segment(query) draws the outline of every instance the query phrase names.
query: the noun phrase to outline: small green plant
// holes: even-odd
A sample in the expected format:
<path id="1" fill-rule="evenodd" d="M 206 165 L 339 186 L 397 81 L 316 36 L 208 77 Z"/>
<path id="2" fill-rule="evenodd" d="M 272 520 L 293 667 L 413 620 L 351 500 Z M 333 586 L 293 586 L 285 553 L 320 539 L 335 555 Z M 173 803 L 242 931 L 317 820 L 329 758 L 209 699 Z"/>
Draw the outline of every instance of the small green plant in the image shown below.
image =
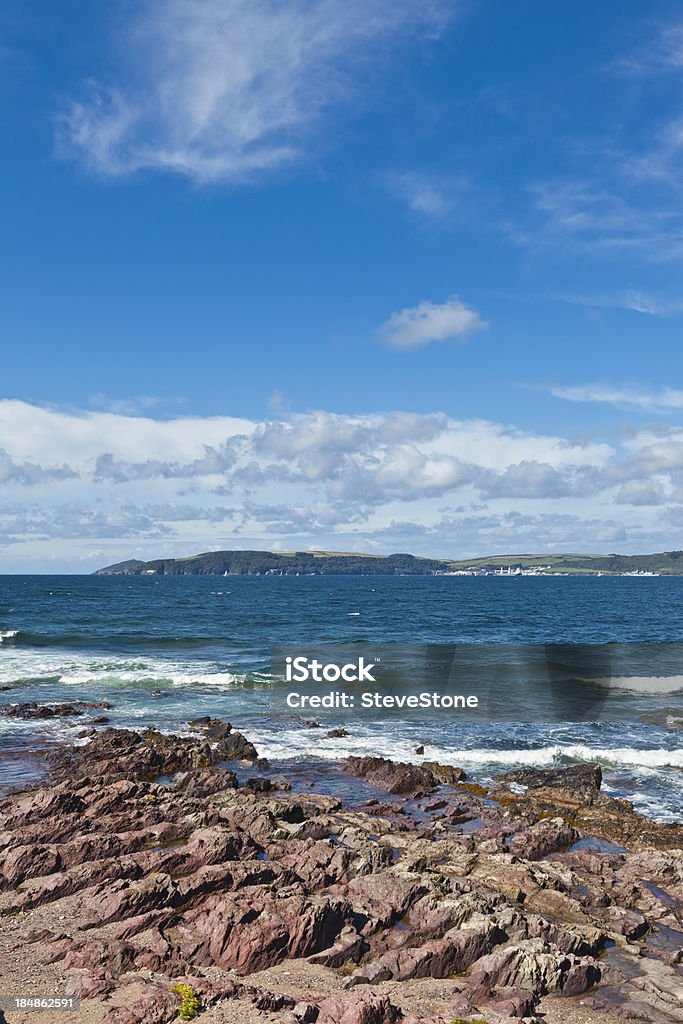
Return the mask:
<path id="1" fill-rule="evenodd" d="M 181 1001 L 178 1013 L 181 1020 L 187 1021 L 194 1020 L 199 1014 L 202 1008 L 200 998 L 192 986 L 180 983 L 172 987 L 171 991 L 175 992 L 181 997 Z"/>

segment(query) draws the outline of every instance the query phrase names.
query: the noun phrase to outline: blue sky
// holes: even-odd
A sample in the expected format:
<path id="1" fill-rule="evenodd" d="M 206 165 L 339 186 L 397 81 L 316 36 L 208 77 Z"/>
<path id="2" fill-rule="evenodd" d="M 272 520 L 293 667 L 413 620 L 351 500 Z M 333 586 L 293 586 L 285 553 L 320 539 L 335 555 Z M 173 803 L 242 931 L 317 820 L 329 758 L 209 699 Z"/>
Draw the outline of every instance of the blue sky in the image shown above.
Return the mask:
<path id="1" fill-rule="evenodd" d="M 6 0 L 0 15 L 0 260 L 0 328 L 3 344 L 0 432 L 0 561 L 4 570 L 88 569 L 119 555 L 183 554 L 198 547 L 319 547 L 467 555 L 498 550 L 636 550 L 677 546 L 683 514 L 683 386 L 680 371 L 683 241 L 683 19 L 676 3 L 560 4 L 498 0 L 290 0 L 123 0 L 107 5 Z"/>

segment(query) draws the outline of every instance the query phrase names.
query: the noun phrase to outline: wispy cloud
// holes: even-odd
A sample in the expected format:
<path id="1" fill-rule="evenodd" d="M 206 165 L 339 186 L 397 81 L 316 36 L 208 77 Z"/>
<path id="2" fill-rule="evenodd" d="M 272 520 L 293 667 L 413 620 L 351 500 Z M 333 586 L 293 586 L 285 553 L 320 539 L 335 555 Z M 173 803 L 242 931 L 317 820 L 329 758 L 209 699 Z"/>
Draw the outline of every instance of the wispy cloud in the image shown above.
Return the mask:
<path id="1" fill-rule="evenodd" d="M 642 123 L 640 131 L 625 134 L 621 122 L 599 138 L 576 140 L 567 147 L 568 167 L 579 160 L 577 173 L 533 182 L 529 189 L 539 221 L 511 231 L 512 236 L 524 244 L 570 246 L 575 250 L 652 261 L 680 260 L 683 255 L 683 107 L 680 96 L 683 83 L 683 22 L 679 20 L 654 31 L 635 51 L 618 56 L 604 71 L 613 79 L 615 75 L 638 76 L 661 91 L 656 107 L 651 101 L 651 90 L 642 88 L 638 110 Z"/>
<path id="2" fill-rule="evenodd" d="M 555 301 L 575 305 L 606 309 L 621 309 L 655 317 L 667 317 L 683 312 L 683 302 L 675 300 L 652 297 L 641 291 L 634 289 L 629 289 L 621 293 L 590 295 L 555 295 L 550 297 Z"/>
<path id="3" fill-rule="evenodd" d="M 594 180 L 560 180 L 537 182 L 529 188 L 540 221 L 538 227 L 512 231 L 513 238 L 525 244 L 538 245 L 557 245 L 558 241 L 584 252 L 600 250 L 604 254 L 633 254 L 639 258 L 657 262 L 678 258 L 683 254 L 683 213 L 678 202 L 663 194 L 645 199 L 631 194 L 627 183 L 597 172 Z"/>
<path id="4" fill-rule="evenodd" d="M 184 400 L 179 398 L 169 399 L 151 395 L 139 395 L 121 399 L 113 398 L 102 393 L 94 393 L 89 400 L 89 405 L 94 409 L 125 416 L 132 416 L 143 415 L 164 405 L 176 406 L 182 404 Z"/>
<path id="5" fill-rule="evenodd" d="M 425 171 L 388 172 L 380 176 L 380 182 L 388 191 L 405 205 L 412 214 L 434 221 L 450 218 L 461 208 L 464 199 L 471 191 L 471 186 L 466 177 L 440 175 Z"/>
<path id="6" fill-rule="evenodd" d="M 480 318 L 478 313 L 463 303 L 457 296 L 452 295 L 443 303 L 439 304 L 424 300 L 414 307 L 408 307 L 394 313 L 379 329 L 380 335 L 389 346 L 396 349 L 406 349 L 420 347 L 435 341 L 453 340 L 463 342 L 474 331 L 485 329 L 488 324 Z"/>
<path id="7" fill-rule="evenodd" d="M 647 390 L 637 386 L 616 386 L 601 384 L 587 384 L 574 386 L 554 386 L 547 389 L 556 397 L 574 402 L 587 403 L 606 403 L 620 408 L 653 413 L 678 411 L 683 409 L 683 390 L 669 387 Z"/>
<path id="8" fill-rule="evenodd" d="M 381 61 L 392 44 L 422 35 L 436 36 L 457 12 L 458 3 L 431 0 L 293 0 L 143 0 L 121 41 L 119 65 L 113 82 L 93 82 L 85 99 L 71 103 L 60 124 L 59 141 L 61 153 L 77 155 L 99 174 L 119 176 L 146 169 L 179 173 L 199 182 L 244 182 L 263 172 L 292 163 L 308 155 L 313 131 L 328 111 L 358 95 L 369 68 Z"/>
<path id="9" fill-rule="evenodd" d="M 666 71 L 675 72 L 683 68 L 683 25 L 675 22 L 661 27 L 630 52 L 622 55 L 612 62 L 612 67 L 619 72 L 634 75 L 642 75 Z"/>

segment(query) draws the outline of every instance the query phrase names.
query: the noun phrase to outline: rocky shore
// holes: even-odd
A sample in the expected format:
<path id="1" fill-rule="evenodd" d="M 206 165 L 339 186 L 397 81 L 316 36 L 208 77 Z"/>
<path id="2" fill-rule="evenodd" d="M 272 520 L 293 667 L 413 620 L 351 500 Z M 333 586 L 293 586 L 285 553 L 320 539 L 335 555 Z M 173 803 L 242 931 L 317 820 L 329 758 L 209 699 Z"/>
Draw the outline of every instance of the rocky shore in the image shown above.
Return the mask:
<path id="1" fill-rule="evenodd" d="M 683 1022 L 683 826 L 655 823 L 636 814 L 628 803 L 603 794 L 598 766 L 509 773 L 488 790 L 471 782 L 457 769 L 431 762 L 418 766 L 371 758 L 348 758 L 343 770 L 363 781 L 363 800 L 350 804 L 320 792 L 293 793 L 286 778 L 269 776 L 253 745 L 225 722 L 197 720 L 190 738 L 104 727 L 87 729 L 80 745 L 53 752 L 44 782 L 0 801 L 0 993 L 80 996 L 80 1020 L 109 1024 L 159 1024 L 196 1017 L 207 1024 L 420 1024 L 619 1021 Z M 73 1019 L 68 1015 L 44 1011 L 41 1024 Z M 7 1011 L 9 1024 L 29 1016 Z"/>

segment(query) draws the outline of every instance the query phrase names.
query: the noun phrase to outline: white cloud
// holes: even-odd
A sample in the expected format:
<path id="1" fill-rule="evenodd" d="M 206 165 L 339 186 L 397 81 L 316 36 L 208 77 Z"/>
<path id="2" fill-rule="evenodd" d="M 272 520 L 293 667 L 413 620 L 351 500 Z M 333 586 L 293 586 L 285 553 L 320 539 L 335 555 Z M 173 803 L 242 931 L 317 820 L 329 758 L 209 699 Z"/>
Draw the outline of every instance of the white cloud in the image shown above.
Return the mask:
<path id="1" fill-rule="evenodd" d="M 563 294 L 551 296 L 555 301 L 575 305 L 599 308 L 622 309 L 645 315 L 657 317 L 666 317 L 682 313 L 683 305 L 679 300 L 664 299 L 650 296 L 640 290 L 634 289 L 628 289 L 621 293 L 590 295 L 569 295 Z"/>
<path id="2" fill-rule="evenodd" d="M 407 171 L 405 172 L 392 172 L 382 175 L 380 180 L 387 190 L 404 203 L 411 212 L 432 221 L 438 221 L 451 216 L 461 204 L 465 195 L 470 191 L 470 183 L 462 176 L 442 176 L 422 171 Z"/>
<path id="3" fill-rule="evenodd" d="M 97 173 L 120 176 L 144 169 L 180 173 L 198 182 L 240 182 L 308 156 L 314 129 L 332 108 L 353 98 L 356 106 L 368 67 L 382 61 L 392 44 L 421 35 L 437 35 L 460 5 L 438 0 L 295 0 L 142 0 L 120 43 L 120 58 L 114 83 L 93 83 L 88 98 L 71 104 L 61 123 L 59 142 L 62 152 L 80 156 Z"/>
<path id="4" fill-rule="evenodd" d="M 474 331 L 485 329 L 487 325 L 480 317 L 478 313 L 466 305 L 457 296 L 452 295 L 444 303 L 440 304 L 425 300 L 414 307 L 408 307 L 394 313 L 379 329 L 379 333 L 390 347 L 398 349 L 406 349 L 422 346 L 434 341 L 454 340 L 465 341 L 468 335 Z"/>
<path id="5" fill-rule="evenodd" d="M 613 65 L 618 72 L 636 75 L 677 71 L 683 68 L 683 25 L 675 22 L 661 28 L 654 36 L 646 40 L 634 51 L 616 60 Z"/>
<path id="6" fill-rule="evenodd" d="M 69 480 L 79 476 L 67 463 L 60 466 L 45 466 L 26 460 L 15 461 L 4 449 L 0 448 L 0 483 L 6 484 L 11 483 L 29 486 L 50 481 Z"/>
<path id="7" fill-rule="evenodd" d="M 594 383 L 585 385 L 567 386 L 556 386 L 548 389 L 556 397 L 574 402 L 587 403 L 603 403 L 626 409 L 638 410 L 649 413 L 671 412 L 683 409 L 683 389 L 667 387 L 650 390 L 635 386 L 613 386 Z"/>
<path id="8" fill-rule="evenodd" d="M 683 428 L 657 426 L 621 437 L 619 445 L 532 432 L 484 420 L 457 420 L 442 414 L 395 413 L 348 415 L 319 412 L 259 421 L 215 417 L 162 420 L 111 413 L 69 412 L 0 400 L 0 474 L 3 478 L 0 524 L 3 569 L 86 568 L 128 557 L 176 556 L 218 547 L 307 548 L 378 551 L 412 549 L 415 553 L 453 555 L 517 548 L 590 550 L 607 543 L 638 548 L 676 546 L 675 509 L 683 506 Z"/>
<path id="9" fill-rule="evenodd" d="M 37 406 L 17 400 L 0 400 L 0 447 L 4 448 L 16 459 L 33 459 L 42 463 L 68 462 L 74 469 L 88 469 L 102 453 L 110 453 L 117 458 L 135 462 L 151 459 L 187 461 L 203 457 L 207 446 L 217 448 L 230 437 L 254 429 L 251 421 L 229 417 L 181 417 L 165 420 L 103 412 L 69 412 Z"/>
<path id="10" fill-rule="evenodd" d="M 154 410 L 166 405 L 177 406 L 183 403 L 183 399 L 164 399 L 158 396 L 146 395 L 140 395 L 122 399 L 113 398 L 102 393 L 95 393 L 90 398 L 88 404 L 92 409 L 129 416 L 144 415 Z"/>
<path id="11" fill-rule="evenodd" d="M 589 252 L 599 250 L 608 255 L 633 255 L 655 262 L 679 258 L 683 253 L 683 216 L 677 198 L 661 193 L 647 199 L 632 193 L 629 182 L 623 180 L 625 166 L 635 167 L 635 157 L 621 154 L 614 157 L 614 166 L 606 170 L 596 168 L 593 178 L 538 181 L 528 188 L 541 219 L 538 227 L 512 231 L 513 238 L 523 244 L 557 246 L 559 238 L 577 250 Z"/>
<path id="12" fill-rule="evenodd" d="M 612 131 L 602 132 L 592 142 L 584 137 L 566 145 L 567 167 L 577 166 L 577 172 L 533 183 L 529 186 L 538 218 L 510 231 L 515 241 L 534 246 L 557 247 L 558 243 L 582 252 L 655 262 L 681 259 L 683 255 L 683 214 L 680 207 L 683 190 L 683 107 L 680 100 L 683 81 L 683 22 L 679 19 L 651 34 L 637 51 L 617 58 L 602 72 L 637 75 L 660 90 L 658 95 L 650 87 L 630 92 L 630 118 L 636 114 L 641 120 L 640 130 L 625 133 L 623 124 L 617 120 Z M 645 309 L 636 304 L 630 308 L 653 312 L 645 303 Z"/>

